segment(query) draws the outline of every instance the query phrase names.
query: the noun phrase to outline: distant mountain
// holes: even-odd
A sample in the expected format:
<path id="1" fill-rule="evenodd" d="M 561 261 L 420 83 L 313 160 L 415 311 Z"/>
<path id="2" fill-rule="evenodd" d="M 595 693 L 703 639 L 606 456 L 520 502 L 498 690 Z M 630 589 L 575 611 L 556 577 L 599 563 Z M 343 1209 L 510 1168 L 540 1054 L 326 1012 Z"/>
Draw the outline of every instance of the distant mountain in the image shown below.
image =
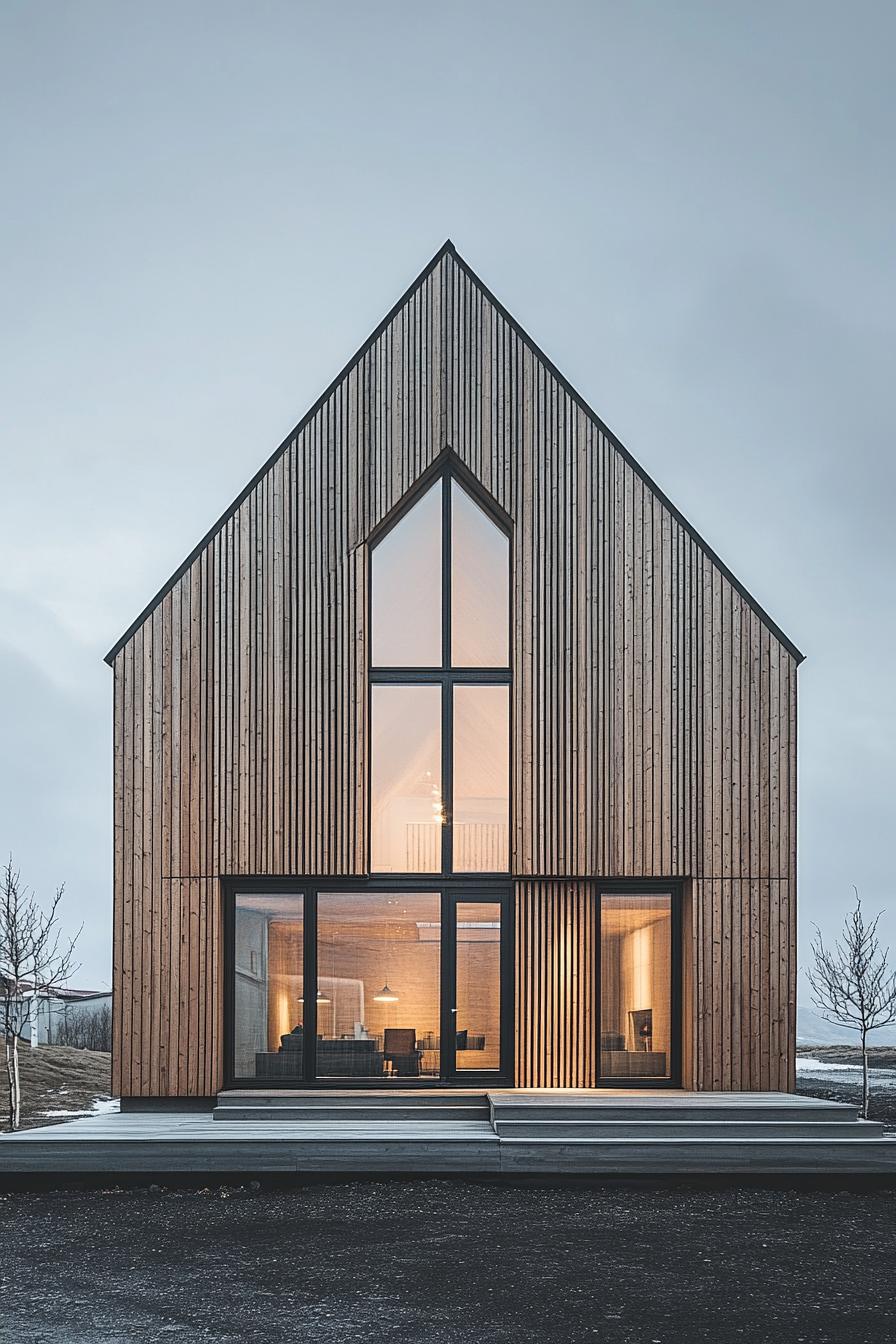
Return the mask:
<path id="1" fill-rule="evenodd" d="M 797 1014 L 797 1042 L 798 1046 L 815 1045 L 858 1045 L 858 1033 L 825 1020 L 816 1009 L 798 1003 Z M 896 1024 L 870 1033 L 869 1045 L 890 1046 L 896 1045 Z"/>

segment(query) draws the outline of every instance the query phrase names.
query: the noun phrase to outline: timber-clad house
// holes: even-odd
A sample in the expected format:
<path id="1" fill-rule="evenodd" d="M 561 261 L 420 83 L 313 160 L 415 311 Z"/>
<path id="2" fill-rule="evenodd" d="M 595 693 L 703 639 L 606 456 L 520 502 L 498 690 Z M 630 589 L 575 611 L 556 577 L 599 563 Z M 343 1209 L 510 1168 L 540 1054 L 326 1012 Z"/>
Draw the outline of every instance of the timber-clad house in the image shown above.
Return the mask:
<path id="1" fill-rule="evenodd" d="M 209 1098 L 223 1088 L 510 1086 L 793 1090 L 795 1080 L 796 672 L 802 656 L 447 242 L 353 359 L 107 656 L 114 670 L 114 1079 L 126 1105 L 150 1098 Z"/>

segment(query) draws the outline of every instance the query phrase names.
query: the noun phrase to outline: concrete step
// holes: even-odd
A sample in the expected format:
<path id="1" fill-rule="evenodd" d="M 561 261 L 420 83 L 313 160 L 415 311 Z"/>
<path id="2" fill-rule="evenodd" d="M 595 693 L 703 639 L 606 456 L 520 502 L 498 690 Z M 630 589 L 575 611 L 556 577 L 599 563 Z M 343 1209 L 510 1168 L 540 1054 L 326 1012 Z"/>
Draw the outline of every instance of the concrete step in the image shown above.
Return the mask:
<path id="1" fill-rule="evenodd" d="M 528 1138 L 548 1140 L 568 1139 L 598 1141 L 602 1140 L 683 1139 L 710 1142 L 717 1140 L 739 1140 L 749 1144 L 756 1140 L 783 1139 L 792 1141 L 828 1139 L 854 1142 L 873 1141 L 883 1137 L 883 1126 L 874 1122 L 858 1121 L 852 1124 L 826 1121 L 745 1121 L 738 1117 L 729 1119 L 701 1120 L 693 1121 L 674 1118 L 663 1120 L 643 1120 L 631 1117 L 623 1120 L 522 1120 L 498 1118 L 492 1122 L 495 1130 L 501 1138 Z"/>
<path id="2" fill-rule="evenodd" d="M 397 1105 L 404 1108 L 427 1109 L 447 1105 L 488 1112 L 488 1095 L 485 1090 L 467 1090 L 439 1088 L 417 1089 L 396 1087 L 391 1089 L 282 1089 L 266 1091 L 250 1089 L 237 1089 L 220 1092 L 216 1099 L 216 1107 L 222 1108 L 247 1106 L 277 1108 L 291 1108 L 297 1105 L 310 1108 L 332 1109 L 357 1107 L 389 1109 Z"/>
<path id="3" fill-rule="evenodd" d="M 332 1123 L 348 1125 L 363 1123 L 389 1124 L 412 1121 L 420 1124 L 480 1121 L 488 1122 L 488 1110 L 485 1104 L 478 1108 L 469 1105 L 409 1106 L 396 1103 L 390 1106 L 357 1104 L 353 1106 L 340 1105 L 330 1106 L 297 1104 L 292 1106 L 238 1105 L 216 1106 L 212 1117 L 217 1121 L 238 1121 L 311 1124 Z"/>
<path id="4" fill-rule="evenodd" d="M 564 1102 L 552 1101 L 515 1101 L 494 1095 L 491 1099 L 491 1114 L 494 1122 L 517 1120 L 533 1122 L 556 1121 L 574 1122 L 613 1121 L 643 1122 L 650 1121 L 703 1122 L 724 1122 L 729 1120 L 794 1124 L 827 1122 L 837 1124 L 854 1124 L 858 1118 L 858 1107 L 845 1104 L 813 1100 L 804 1104 L 733 1102 L 729 1105 L 695 1101 L 669 1103 L 661 1100 L 641 1101 L 627 1099 L 623 1101 L 579 1100 Z"/>
<path id="5" fill-rule="evenodd" d="M 855 1141 L 847 1139 L 764 1139 L 747 1143 L 738 1139 L 693 1139 L 589 1140 L 513 1138 L 499 1137 L 502 1173 L 536 1174 L 664 1176 L 694 1174 L 800 1175 L 812 1178 L 849 1174 L 886 1175 L 896 1179 L 896 1140 L 889 1138 Z"/>

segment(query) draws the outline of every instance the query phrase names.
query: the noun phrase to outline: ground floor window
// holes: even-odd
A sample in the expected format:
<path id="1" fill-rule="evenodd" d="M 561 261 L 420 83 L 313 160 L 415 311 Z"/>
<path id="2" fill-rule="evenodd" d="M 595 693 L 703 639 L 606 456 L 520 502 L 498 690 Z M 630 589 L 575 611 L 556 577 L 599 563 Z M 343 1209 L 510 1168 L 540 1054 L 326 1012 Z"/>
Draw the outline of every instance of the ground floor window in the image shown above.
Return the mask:
<path id="1" fill-rule="evenodd" d="M 621 894 L 602 892 L 600 896 L 600 936 L 599 969 L 601 1032 L 600 1043 L 600 1073 L 603 1080 L 645 1078 L 664 1080 L 671 1078 L 673 1012 L 672 897 L 669 893 Z"/>
<path id="2" fill-rule="evenodd" d="M 536 1049 L 546 1001 L 589 1034 L 587 1053 L 598 1062 L 594 1082 L 602 1086 L 678 1085 L 680 1078 L 680 966 L 679 892 L 658 882 L 592 884 L 587 919 L 560 929 L 552 902 L 536 903 L 527 917 L 532 925 L 513 966 L 513 886 L 499 878 L 400 878 L 282 884 L 260 879 L 232 885 L 228 893 L 228 967 L 227 1028 L 229 1085 L 404 1085 L 443 1081 L 513 1084 L 513 1053 L 518 1024 Z M 545 1052 L 552 1047 L 548 1030 L 542 1035 Z"/>
<path id="3" fill-rule="evenodd" d="M 230 1036 L 232 1081 L 286 1086 L 317 1082 L 400 1082 L 481 1077 L 509 1081 L 512 1038 L 509 884 L 456 883 L 430 890 L 375 885 L 331 887 L 311 886 L 295 891 L 235 890 L 232 902 Z"/>
<path id="4" fill-rule="evenodd" d="M 439 893 L 409 893 L 321 892 L 318 897 L 318 956 L 317 1075 L 323 1078 L 362 1077 L 440 1077 L 440 998 L 441 954 Z"/>
<path id="5" fill-rule="evenodd" d="M 275 1076 L 283 1080 L 300 1081 L 304 1075 L 304 899 L 302 894 L 238 894 L 235 902 L 233 936 L 234 1071 L 237 1076 L 256 1077 Z M 279 1055 L 276 1069 L 262 1062 L 272 1049 Z"/>

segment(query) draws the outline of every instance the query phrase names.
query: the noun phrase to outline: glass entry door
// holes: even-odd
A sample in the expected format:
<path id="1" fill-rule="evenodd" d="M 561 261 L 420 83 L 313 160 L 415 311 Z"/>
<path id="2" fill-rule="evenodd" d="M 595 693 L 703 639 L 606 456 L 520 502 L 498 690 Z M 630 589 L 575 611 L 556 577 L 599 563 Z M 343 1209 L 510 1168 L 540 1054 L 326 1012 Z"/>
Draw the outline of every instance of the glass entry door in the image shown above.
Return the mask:
<path id="1" fill-rule="evenodd" d="M 445 1076 L 459 1082 L 511 1076 L 510 1057 L 511 1028 L 508 1019 L 510 1004 L 509 982 L 511 973 L 508 904 L 505 895 L 451 895 L 446 896 L 443 926 L 445 933 L 445 954 L 443 974 L 447 1011 L 443 1019 L 443 1047 Z"/>

